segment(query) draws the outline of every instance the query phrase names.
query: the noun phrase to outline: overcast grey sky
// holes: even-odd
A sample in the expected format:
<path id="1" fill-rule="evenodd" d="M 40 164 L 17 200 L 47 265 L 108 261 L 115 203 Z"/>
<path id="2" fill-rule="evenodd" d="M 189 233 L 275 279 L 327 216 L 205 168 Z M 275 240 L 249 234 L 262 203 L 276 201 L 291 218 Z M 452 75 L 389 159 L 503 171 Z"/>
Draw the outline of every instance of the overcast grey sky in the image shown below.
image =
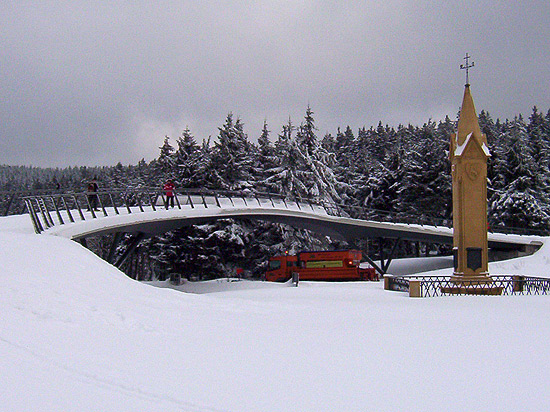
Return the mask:
<path id="1" fill-rule="evenodd" d="M 356 1 L 301 0 L 207 1 L 49 1 L 0 0 L 0 164 L 46 166 L 135 164 L 141 157 L 148 161 L 157 156 L 165 134 L 175 140 L 187 125 L 198 142 L 210 135 L 215 138 L 229 111 L 243 120 L 248 137 L 256 143 L 265 118 L 274 139 L 290 116 L 294 124 L 301 123 L 308 103 L 313 109 L 319 136 L 349 125 L 355 130 L 382 122 L 393 126 L 455 117 L 461 102 L 465 77 L 459 67 L 467 51 L 476 63 L 469 76 L 477 111 L 486 110 L 495 118 L 511 118 L 519 112 L 528 118 L 534 105 L 545 113 L 550 109 L 550 1 L 446 1 L 416 0 Z"/>

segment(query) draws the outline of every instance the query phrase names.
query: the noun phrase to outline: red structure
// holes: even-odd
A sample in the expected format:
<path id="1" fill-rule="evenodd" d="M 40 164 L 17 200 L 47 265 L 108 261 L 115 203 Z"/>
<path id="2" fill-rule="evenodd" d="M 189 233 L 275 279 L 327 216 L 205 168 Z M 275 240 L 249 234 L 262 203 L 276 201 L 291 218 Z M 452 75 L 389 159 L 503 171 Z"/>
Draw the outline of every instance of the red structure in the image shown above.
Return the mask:
<path id="1" fill-rule="evenodd" d="M 370 267 L 366 268 L 361 268 L 360 263 L 362 259 L 362 255 L 361 251 L 355 250 L 346 250 L 344 251 L 309 251 L 301 252 L 296 255 L 285 255 L 272 257 L 269 262 L 269 266 L 265 277 L 267 281 L 271 281 L 284 282 L 292 278 L 294 274 L 298 274 L 300 280 L 341 281 L 368 280 L 378 280 L 378 276 L 374 268 Z"/>

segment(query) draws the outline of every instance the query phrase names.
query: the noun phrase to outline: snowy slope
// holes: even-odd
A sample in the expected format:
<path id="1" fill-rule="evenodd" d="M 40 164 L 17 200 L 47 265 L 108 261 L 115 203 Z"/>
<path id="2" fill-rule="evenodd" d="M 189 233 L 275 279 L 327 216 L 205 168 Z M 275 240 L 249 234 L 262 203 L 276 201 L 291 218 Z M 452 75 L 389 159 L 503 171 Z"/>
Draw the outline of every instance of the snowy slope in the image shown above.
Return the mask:
<path id="1" fill-rule="evenodd" d="M 542 411 L 550 409 L 550 395 L 547 390 L 550 375 L 549 326 L 550 296 L 472 297 L 448 297 L 429 299 L 410 299 L 404 294 L 383 291 L 381 283 L 300 283 L 299 288 L 267 284 L 246 286 L 247 282 L 212 282 L 211 287 L 224 292 L 197 295 L 135 282 L 76 243 L 59 237 L 33 234 L 28 222 L 14 218 L 0 218 L 0 377 L 0 411 L 416 411 Z M 548 246 L 532 257 L 491 265 L 491 271 L 549 275 Z"/>

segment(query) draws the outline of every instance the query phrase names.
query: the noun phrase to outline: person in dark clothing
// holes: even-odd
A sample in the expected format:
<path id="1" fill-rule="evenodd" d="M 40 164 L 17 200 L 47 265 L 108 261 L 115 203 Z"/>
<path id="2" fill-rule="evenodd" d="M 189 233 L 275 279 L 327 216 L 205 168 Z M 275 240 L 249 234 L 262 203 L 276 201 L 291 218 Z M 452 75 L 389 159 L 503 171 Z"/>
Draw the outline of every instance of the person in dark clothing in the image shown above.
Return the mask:
<path id="1" fill-rule="evenodd" d="M 167 210 L 168 209 L 170 205 L 173 209 L 174 207 L 174 195 L 175 185 L 172 180 L 169 180 L 164 184 L 163 189 L 165 191 L 166 199 L 165 205 Z"/>
<path id="2" fill-rule="evenodd" d="M 87 187 L 88 197 L 89 209 L 87 210 L 93 209 L 94 211 L 98 211 L 98 198 L 97 196 L 98 186 L 96 178 L 95 178 L 90 182 L 89 182 Z"/>

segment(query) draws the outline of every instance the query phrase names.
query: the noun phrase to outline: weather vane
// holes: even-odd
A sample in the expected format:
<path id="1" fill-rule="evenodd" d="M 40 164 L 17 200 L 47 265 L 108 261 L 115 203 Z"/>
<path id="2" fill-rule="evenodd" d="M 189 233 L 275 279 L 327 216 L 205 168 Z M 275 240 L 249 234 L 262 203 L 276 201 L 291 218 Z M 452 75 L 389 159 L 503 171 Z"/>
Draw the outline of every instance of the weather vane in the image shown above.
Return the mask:
<path id="1" fill-rule="evenodd" d="M 467 52 L 466 55 L 464 59 L 466 62 L 465 64 L 461 64 L 460 67 L 462 69 L 466 70 L 466 86 L 469 86 L 469 69 L 472 67 L 474 67 L 474 62 L 472 61 L 470 65 L 469 59 L 471 58 Z"/>

